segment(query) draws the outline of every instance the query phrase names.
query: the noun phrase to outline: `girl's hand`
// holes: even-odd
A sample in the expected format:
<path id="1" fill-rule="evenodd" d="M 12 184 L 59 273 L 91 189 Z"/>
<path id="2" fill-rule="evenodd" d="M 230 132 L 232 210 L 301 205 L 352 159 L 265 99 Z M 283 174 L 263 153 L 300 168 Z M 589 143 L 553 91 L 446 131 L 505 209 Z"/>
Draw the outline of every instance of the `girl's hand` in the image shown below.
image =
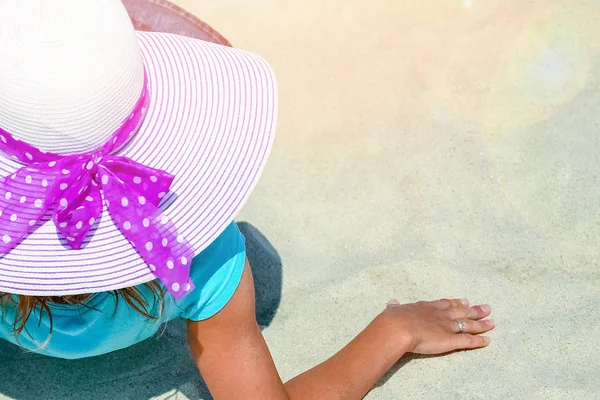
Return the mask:
<path id="1" fill-rule="evenodd" d="M 392 321 L 398 331 L 403 333 L 405 350 L 412 353 L 434 355 L 464 349 L 472 349 L 486 347 L 490 342 L 490 338 L 476 335 L 492 330 L 495 326 L 494 321 L 490 319 L 482 320 L 491 314 L 491 308 L 487 305 L 479 305 L 470 307 L 468 300 L 462 299 L 449 300 L 445 299 L 429 302 L 422 302 L 400 305 L 396 299 L 392 299 L 388 303 L 383 313 L 391 317 Z M 464 325 L 464 332 L 460 331 Z"/>

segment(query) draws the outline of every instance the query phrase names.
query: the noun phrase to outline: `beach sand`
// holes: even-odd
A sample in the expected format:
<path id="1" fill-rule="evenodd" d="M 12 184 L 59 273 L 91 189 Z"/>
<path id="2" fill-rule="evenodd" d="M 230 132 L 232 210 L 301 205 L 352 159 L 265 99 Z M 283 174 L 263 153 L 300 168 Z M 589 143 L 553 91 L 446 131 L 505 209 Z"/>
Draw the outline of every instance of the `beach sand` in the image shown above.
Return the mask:
<path id="1" fill-rule="evenodd" d="M 395 296 L 401 303 L 446 297 L 467 297 L 474 303 L 491 303 L 497 327 L 491 334 L 492 344 L 486 349 L 440 357 L 404 357 L 372 390 L 366 399 L 600 399 L 600 317 L 600 166 L 600 65 L 600 5 L 599 1 L 437 0 L 405 1 L 330 0 L 326 1 L 234 0 L 208 1 L 177 0 L 178 4 L 207 22 L 239 48 L 259 53 L 272 64 L 280 85 L 280 113 L 277 139 L 265 174 L 238 219 L 249 239 L 249 250 L 257 278 L 259 320 L 282 379 L 287 380 L 328 358 L 358 333 Z M 0 393 L 14 399 L 210 399 L 186 350 L 182 321 L 169 324 L 163 335 L 126 350 L 94 359 L 69 362 L 27 354 L 1 343 Z"/>

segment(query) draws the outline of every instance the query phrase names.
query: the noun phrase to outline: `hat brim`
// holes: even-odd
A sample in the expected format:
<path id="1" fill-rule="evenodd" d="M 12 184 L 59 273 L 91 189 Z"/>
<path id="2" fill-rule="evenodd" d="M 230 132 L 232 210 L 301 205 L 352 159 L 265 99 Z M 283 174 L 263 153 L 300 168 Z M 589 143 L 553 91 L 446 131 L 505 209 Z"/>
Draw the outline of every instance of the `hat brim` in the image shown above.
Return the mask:
<path id="1" fill-rule="evenodd" d="M 198 254 L 210 244 L 231 222 L 244 204 L 255 185 L 266 163 L 274 138 L 277 110 L 277 87 L 272 69 L 261 57 L 244 51 L 172 34 L 137 32 L 145 63 L 150 89 L 150 98 L 145 119 L 139 131 L 120 154 L 153 168 L 162 169 L 176 176 L 171 191 L 164 198 L 160 207 Z M 28 295 L 65 295 L 100 292 L 138 285 L 156 279 L 148 267 L 114 225 L 106 209 L 81 250 L 68 250 L 48 216 L 21 242 L 7 254 L 0 258 L 0 291 Z M 6 157 L 0 157 L 0 173 L 4 176 L 12 173 L 21 166 Z"/>

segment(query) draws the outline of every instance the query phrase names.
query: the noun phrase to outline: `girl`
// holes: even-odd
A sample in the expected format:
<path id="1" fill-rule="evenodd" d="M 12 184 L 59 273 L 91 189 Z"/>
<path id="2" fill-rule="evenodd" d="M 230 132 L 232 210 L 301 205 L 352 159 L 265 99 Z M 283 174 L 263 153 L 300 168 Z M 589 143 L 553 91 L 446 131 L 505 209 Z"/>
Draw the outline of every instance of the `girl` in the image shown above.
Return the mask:
<path id="1" fill-rule="evenodd" d="M 442 300 L 401 305 L 393 299 L 354 340 L 325 362 L 283 384 L 255 319 L 254 292 L 251 270 L 246 260 L 244 239 L 233 220 L 259 178 L 272 144 L 276 117 L 277 92 L 273 72 L 260 56 L 176 35 L 135 32 L 119 0 L 27 0 L 0 0 L 0 183 L 0 337 L 23 348 L 53 357 L 72 359 L 103 354 L 135 344 L 155 334 L 162 323 L 181 316 L 187 320 L 189 348 L 210 391 L 216 399 L 361 399 L 382 374 L 406 353 L 433 354 L 488 346 L 490 340 L 481 335 L 494 327 L 488 305 L 470 306 L 467 300 Z"/>

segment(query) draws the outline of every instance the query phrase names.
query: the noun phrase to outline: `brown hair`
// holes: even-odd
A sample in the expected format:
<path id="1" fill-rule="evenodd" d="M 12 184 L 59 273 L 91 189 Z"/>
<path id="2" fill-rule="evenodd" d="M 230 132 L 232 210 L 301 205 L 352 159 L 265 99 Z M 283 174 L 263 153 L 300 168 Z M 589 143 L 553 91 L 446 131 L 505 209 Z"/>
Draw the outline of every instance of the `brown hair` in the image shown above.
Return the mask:
<path id="1" fill-rule="evenodd" d="M 26 324 L 34 310 L 39 307 L 39 312 L 40 324 L 44 311 L 48 314 L 50 323 L 49 336 L 52 332 L 52 315 L 49 304 L 53 303 L 58 304 L 66 304 L 94 309 L 85 303 L 91 295 L 87 294 L 64 296 L 32 296 L 20 295 L 16 296 L 8 293 L 0 293 L 0 308 L 2 308 L 2 319 L 4 319 L 4 311 L 6 307 L 16 307 L 15 319 L 13 325 L 14 332 L 16 339 L 20 335 L 25 328 Z M 156 319 L 164 312 L 164 290 L 158 281 L 151 281 L 143 285 L 151 292 L 153 299 L 152 303 L 142 294 L 138 287 L 131 287 L 108 292 L 115 297 L 115 313 L 120 299 L 122 299 L 132 308 L 137 312 L 147 318 L 152 319 Z M 150 310 L 160 301 L 160 312 L 156 315 L 152 315 Z"/>

